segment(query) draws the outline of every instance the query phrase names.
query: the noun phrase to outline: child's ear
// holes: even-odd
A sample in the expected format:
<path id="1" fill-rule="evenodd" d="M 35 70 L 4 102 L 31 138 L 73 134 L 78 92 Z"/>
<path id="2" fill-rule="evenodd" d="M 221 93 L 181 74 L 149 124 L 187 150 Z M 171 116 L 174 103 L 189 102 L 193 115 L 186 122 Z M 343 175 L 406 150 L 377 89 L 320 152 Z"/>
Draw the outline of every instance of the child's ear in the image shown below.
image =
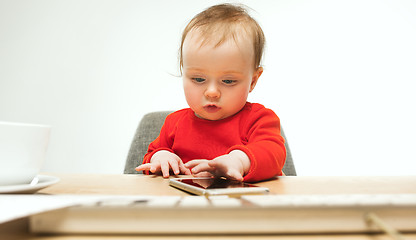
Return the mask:
<path id="1" fill-rule="evenodd" d="M 262 67 L 258 67 L 255 72 L 252 78 L 252 80 L 250 86 L 250 91 L 248 92 L 251 92 L 254 88 L 256 85 L 259 78 L 263 72 L 263 68 Z"/>

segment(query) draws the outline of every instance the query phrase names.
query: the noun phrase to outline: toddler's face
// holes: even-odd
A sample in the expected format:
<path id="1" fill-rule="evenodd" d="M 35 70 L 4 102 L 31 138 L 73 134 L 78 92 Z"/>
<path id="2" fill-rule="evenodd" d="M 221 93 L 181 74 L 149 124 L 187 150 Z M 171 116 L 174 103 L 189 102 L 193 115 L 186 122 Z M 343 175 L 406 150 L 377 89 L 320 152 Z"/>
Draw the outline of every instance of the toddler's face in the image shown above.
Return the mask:
<path id="1" fill-rule="evenodd" d="M 198 117 L 209 120 L 218 120 L 226 118 L 235 114 L 241 110 L 245 104 L 249 93 L 253 90 L 256 83 L 262 72 L 262 68 L 254 69 L 254 49 L 250 40 L 239 38 L 237 42 L 232 39 L 228 40 L 215 48 L 214 43 L 209 42 L 201 46 L 201 39 L 198 32 L 192 30 L 185 39 L 183 47 L 183 83 L 185 95 L 188 104 Z"/>

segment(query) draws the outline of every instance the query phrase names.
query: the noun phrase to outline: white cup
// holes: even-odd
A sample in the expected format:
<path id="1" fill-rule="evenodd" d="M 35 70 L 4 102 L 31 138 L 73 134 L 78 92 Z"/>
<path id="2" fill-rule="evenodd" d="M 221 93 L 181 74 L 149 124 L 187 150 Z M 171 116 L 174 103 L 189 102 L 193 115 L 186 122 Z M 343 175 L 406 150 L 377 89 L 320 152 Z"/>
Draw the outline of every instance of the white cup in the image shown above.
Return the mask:
<path id="1" fill-rule="evenodd" d="M 18 123 L 4 122 L 0 122 L 0 185 L 6 185 L 29 184 L 36 176 L 39 172 L 45 158 L 49 140 L 51 128 L 50 126 L 42 125 Z"/>

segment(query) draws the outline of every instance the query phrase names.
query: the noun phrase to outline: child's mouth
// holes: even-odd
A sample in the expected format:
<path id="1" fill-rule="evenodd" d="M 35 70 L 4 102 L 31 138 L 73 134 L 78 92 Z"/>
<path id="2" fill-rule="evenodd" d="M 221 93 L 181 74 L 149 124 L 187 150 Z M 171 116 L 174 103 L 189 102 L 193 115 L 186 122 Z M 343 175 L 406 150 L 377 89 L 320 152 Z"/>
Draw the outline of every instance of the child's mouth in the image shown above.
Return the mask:
<path id="1" fill-rule="evenodd" d="M 216 106 L 217 105 L 213 105 L 209 104 L 211 105 L 205 105 L 204 108 L 206 112 L 210 113 L 214 113 L 220 110 L 220 107 Z"/>

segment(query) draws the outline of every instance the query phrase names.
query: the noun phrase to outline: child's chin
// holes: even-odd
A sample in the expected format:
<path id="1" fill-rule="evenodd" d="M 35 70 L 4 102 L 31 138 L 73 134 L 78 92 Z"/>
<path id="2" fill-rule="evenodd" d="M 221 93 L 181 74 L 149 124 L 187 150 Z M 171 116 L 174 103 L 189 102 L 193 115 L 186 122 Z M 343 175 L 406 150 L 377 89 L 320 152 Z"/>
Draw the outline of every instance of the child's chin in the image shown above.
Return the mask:
<path id="1" fill-rule="evenodd" d="M 213 121 L 219 120 L 224 119 L 218 116 L 214 116 L 214 114 L 196 114 L 198 113 L 194 114 L 199 118 L 201 119 Z"/>

